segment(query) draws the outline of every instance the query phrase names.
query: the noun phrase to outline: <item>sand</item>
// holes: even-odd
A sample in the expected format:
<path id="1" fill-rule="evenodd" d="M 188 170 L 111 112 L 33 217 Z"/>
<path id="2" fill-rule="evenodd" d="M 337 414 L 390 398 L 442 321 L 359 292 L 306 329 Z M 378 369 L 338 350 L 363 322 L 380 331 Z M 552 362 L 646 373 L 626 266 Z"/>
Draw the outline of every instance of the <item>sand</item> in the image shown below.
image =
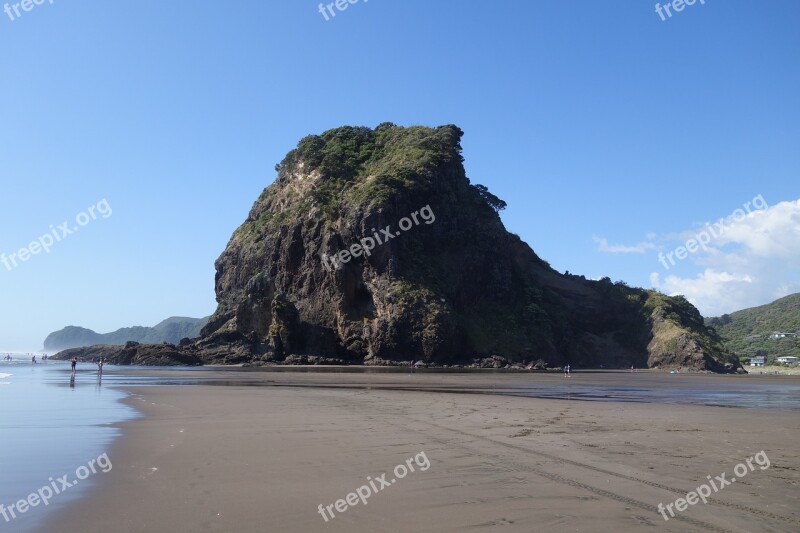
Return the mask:
<path id="1" fill-rule="evenodd" d="M 772 366 L 755 367 L 746 366 L 745 369 L 752 375 L 770 374 L 781 375 L 800 375 L 800 366 L 796 365 L 770 365 Z"/>
<path id="2" fill-rule="evenodd" d="M 355 532 L 436 531 L 800 531 L 800 460 L 797 453 L 800 419 L 797 411 L 675 405 L 557 400 L 463 393 L 479 380 L 493 386 L 527 377 L 423 375 L 269 375 L 273 386 L 251 386 L 267 378 L 251 374 L 230 386 L 180 386 L 132 387 L 130 401 L 145 417 L 122 424 L 123 436 L 108 452 L 114 469 L 99 477 L 89 496 L 58 515 L 42 531 L 85 532 L 181 532 L 330 531 Z M 712 496 L 665 521 L 656 506 L 669 504 L 723 471 L 730 480 L 735 466 L 763 450 L 771 463 L 768 469 L 758 467 Z M 384 474 L 389 485 L 340 513 L 334 503 Z M 603 377 L 576 374 L 570 383 L 603 381 Z M 415 469 L 399 480 L 394 469 L 399 463 Z M 317 507 L 332 506 L 335 517 L 324 520 Z M 376 384 L 374 389 L 347 386 L 355 382 Z M 559 376 L 542 376 L 541 380 L 565 379 Z M 623 375 L 608 379 L 631 380 Z"/>

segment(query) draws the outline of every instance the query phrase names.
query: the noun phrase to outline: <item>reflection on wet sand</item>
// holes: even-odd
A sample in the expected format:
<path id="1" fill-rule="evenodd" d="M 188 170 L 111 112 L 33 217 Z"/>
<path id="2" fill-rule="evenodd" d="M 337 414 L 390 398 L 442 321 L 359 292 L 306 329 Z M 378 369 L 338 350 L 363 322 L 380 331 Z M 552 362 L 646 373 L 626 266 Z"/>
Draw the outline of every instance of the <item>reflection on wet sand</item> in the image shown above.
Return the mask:
<path id="1" fill-rule="evenodd" d="M 151 385 L 265 387 L 411 391 L 442 393 L 481 394 L 570 400 L 704 405 L 734 407 L 800 409 L 800 376 L 726 376 L 707 374 L 670 374 L 652 371 L 636 372 L 592 371 L 574 372 L 572 379 L 566 380 L 560 374 L 490 371 L 460 371 L 428 369 L 411 374 L 406 369 L 377 367 L 326 367 L 204 368 L 179 369 L 114 367 L 106 370 L 107 384 L 117 386 Z M 97 386 L 101 386 L 101 376 L 97 376 Z"/>

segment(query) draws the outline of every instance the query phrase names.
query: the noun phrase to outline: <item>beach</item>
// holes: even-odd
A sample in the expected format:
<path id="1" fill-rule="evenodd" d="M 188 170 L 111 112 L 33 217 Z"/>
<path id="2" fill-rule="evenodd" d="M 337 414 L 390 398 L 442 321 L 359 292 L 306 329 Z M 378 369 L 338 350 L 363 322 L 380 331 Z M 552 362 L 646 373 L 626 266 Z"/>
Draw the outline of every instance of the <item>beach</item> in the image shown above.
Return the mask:
<path id="1" fill-rule="evenodd" d="M 363 374 L 304 372 L 246 373 L 207 372 L 174 372 L 172 385 L 122 386 L 130 395 L 126 401 L 145 416 L 121 423 L 122 436 L 106 451 L 114 469 L 100 476 L 85 498 L 58 512 L 40 531 L 96 532 L 189 531 L 646 531 L 795 531 L 799 530 L 800 462 L 795 451 L 800 422 L 795 409 L 733 408 L 705 405 L 537 398 L 504 394 L 502 386 L 534 381 L 561 387 L 605 387 L 610 390 L 632 380 L 676 386 L 669 374 L 577 373 L 571 378 L 517 374 Z M 680 512 L 673 502 L 725 472 L 729 481 L 748 458 L 752 466 L 736 481 Z M 797 378 L 680 376 L 688 390 L 715 383 L 752 384 L 754 379 L 798 386 Z M 673 504 L 674 515 L 659 512 L 659 505 Z"/>

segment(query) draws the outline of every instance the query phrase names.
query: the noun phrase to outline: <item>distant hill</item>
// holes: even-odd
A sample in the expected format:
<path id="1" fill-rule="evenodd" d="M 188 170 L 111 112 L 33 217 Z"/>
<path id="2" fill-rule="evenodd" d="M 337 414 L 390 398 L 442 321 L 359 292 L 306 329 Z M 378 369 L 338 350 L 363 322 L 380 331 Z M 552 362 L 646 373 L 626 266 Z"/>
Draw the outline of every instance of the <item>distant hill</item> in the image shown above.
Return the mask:
<path id="1" fill-rule="evenodd" d="M 171 317 L 152 327 L 146 327 L 138 326 L 123 328 L 110 333 L 102 334 L 83 327 L 69 326 L 48 335 L 44 342 L 44 350 L 48 352 L 57 352 L 65 349 L 83 347 L 100 344 L 115 345 L 123 345 L 129 341 L 151 344 L 159 344 L 165 342 L 176 344 L 183 338 L 195 338 L 199 336 L 201 330 L 208 321 L 208 317 L 203 318 Z"/>
<path id="2" fill-rule="evenodd" d="M 766 305 L 746 309 L 718 317 L 706 318 L 706 324 L 716 329 L 728 349 L 736 353 L 742 360 L 758 355 L 767 355 L 769 363 L 776 357 L 793 355 L 800 356 L 800 337 L 770 338 L 774 332 L 789 333 L 800 333 L 800 293 L 784 297 Z"/>

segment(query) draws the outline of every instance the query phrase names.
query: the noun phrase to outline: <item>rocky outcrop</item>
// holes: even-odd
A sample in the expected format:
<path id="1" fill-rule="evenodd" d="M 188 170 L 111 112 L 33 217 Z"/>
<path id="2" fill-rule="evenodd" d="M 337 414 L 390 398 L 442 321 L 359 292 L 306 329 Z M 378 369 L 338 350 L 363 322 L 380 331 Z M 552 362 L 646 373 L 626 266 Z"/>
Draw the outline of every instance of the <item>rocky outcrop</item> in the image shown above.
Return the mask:
<path id="1" fill-rule="evenodd" d="M 343 127 L 303 139 L 277 167 L 279 177 L 262 193 L 216 263 L 215 287 L 219 306 L 197 340 L 181 343 L 177 351 L 208 363 L 308 363 L 319 360 L 366 364 L 393 364 L 415 360 L 438 365 L 474 364 L 495 367 L 539 365 L 589 367 L 665 366 L 677 364 L 697 370 L 726 371 L 737 367 L 710 330 L 704 326 L 695 308 L 683 300 L 605 280 L 596 281 L 557 272 L 516 236 L 506 231 L 497 212 L 506 204 L 482 186 L 472 184 L 465 174 L 460 143 L 462 132 L 455 126 L 404 128 L 384 123 L 375 129 Z"/>
<path id="2" fill-rule="evenodd" d="M 662 307 L 653 312 L 650 322 L 652 330 L 652 336 L 647 348 L 649 356 L 647 362 L 649 367 L 691 369 L 701 369 L 721 373 L 728 373 L 743 371 L 737 359 L 731 355 L 722 357 L 717 354 L 725 354 L 721 341 L 713 331 L 706 335 L 699 335 L 688 328 L 681 328 L 678 322 L 667 317 L 667 311 Z M 702 317 L 697 312 L 695 319 L 702 321 Z M 710 338 L 715 345 L 709 347 L 707 344 Z"/>
<path id="3" fill-rule="evenodd" d="M 52 358 L 63 360 L 70 360 L 76 356 L 80 362 L 91 363 L 103 358 L 110 364 L 119 365 L 174 366 L 195 366 L 203 364 L 197 356 L 189 354 L 172 344 L 142 345 L 131 340 L 123 346 L 115 345 L 99 345 L 69 349 L 58 353 Z"/>

